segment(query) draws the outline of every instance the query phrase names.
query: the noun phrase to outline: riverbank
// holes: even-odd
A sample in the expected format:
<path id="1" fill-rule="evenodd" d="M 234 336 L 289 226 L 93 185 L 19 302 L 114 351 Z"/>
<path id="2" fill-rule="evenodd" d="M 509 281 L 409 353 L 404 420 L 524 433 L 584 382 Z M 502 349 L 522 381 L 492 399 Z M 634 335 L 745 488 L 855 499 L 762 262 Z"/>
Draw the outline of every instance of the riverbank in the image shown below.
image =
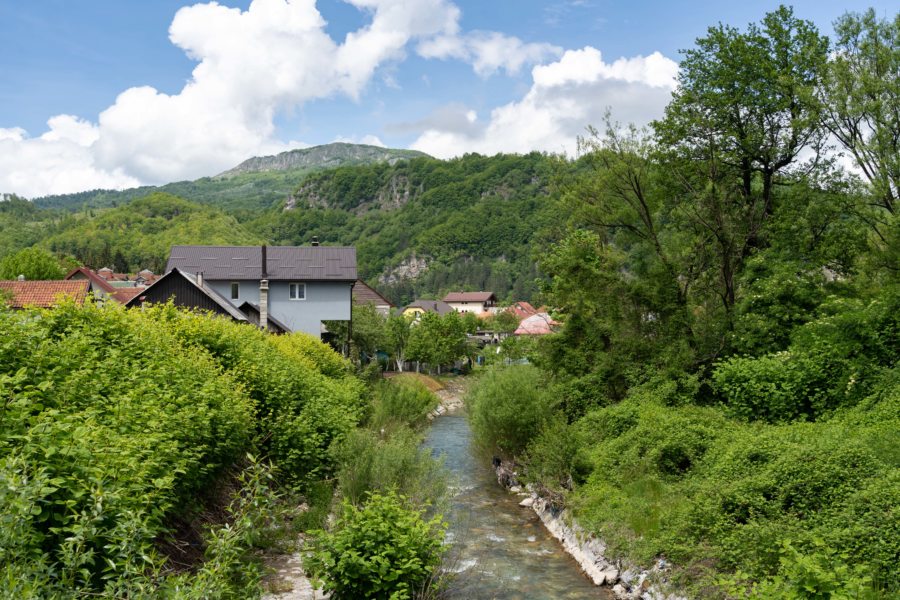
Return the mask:
<path id="1" fill-rule="evenodd" d="M 516 466 L 506 461 L 494 462 L 494 470 L 499 485 L 522 499 L 518 506 L 533 510 L 546 529 L 575 561 L 584 573 L 595 585 L 608 587 L 618 600 L 686 600 L 685 596 L 664 592 L 668 584 L 669 565 L 661 558 L 649 569 L 641 568 L 610 557 L 605 542 L 585 531 L 574 519 L 568 510 L 558 508 L 552 499 L 540 495 L 529 486 L 523 487 L 518 480 Z"/>

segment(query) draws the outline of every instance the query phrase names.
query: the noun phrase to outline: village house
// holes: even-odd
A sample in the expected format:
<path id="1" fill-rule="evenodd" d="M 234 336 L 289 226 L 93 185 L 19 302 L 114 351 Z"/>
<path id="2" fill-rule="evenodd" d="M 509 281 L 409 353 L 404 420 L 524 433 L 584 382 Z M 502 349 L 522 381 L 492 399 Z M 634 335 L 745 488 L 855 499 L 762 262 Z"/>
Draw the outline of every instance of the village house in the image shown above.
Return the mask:
<path id="1" fill-rule="evenodd" d="M 320 338 L 325 320 L 351 320 L 352 287 L 357 280 L 355 248 L 320 246 L 316 244 L 307 247 L 265 246 L 173 246 L 167 263 L 166 274 L 129 302 L 129 306 L 165 302 L 172 298 L 175 305 L 200 307 L 242 321 L 254 323 L 268 330 L 302 331 Z"/>
<path id="2" fill-rule="evenodd" d="M 496 309 L 497 299 L 493 292 L 485 291 L 477 292 L 453 292 L 449 293 L 444 297 L 443 301 L 448 304 L 456 311 L 462 313 L 472 313 L 478 315 L 492 314 Z"/>
<path id="3" fill-rule="evenodd" d="M 417 319 L 423 314 L 427 312 L 435 313 L 442 316 L 454 312 L 454 308 L 445 302 L 438 300 L 426 300 L 420 299 L 413 302 L 403 308 L 401 313 L 405 316 Z"/>
<path id="4" fill-rule="evenodd" d="M 352 291 L 353 304 L 360 306 L 369 305 L 373 305 L 376 311 L 385 317 L 389 316 L 391 310 L 395 305 L 373 288 L 369 286 L 360 279 L 355 282 Z"/>

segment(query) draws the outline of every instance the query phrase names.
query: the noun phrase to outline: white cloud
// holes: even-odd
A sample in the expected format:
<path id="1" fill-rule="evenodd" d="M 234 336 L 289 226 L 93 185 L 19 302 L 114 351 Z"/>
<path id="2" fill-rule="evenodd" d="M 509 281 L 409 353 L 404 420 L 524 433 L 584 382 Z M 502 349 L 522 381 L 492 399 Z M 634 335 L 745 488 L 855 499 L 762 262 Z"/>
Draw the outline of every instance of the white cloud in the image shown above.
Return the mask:
<path id="1" fill-rule="evenodd" d="M 591 47 L 567 51 L 558 61 L 532 68 L 533 85 L 522 99 L 493 109 L 487 122 L 473 121 L 462 107 L 457 108 L 457 119 L 425 120 L 433 125 L 424 129 L 411 147 L 438 157 L 449 157 L 472 151 L 483 153 L 543 151 L 574 154 L 577 136 L 584 134 L 587 125 L 600 125 L 607 108 L 611 108 L 615 120 L 642 125 L 661 115 L 674 87 L 678 68 L 675 62 L 656 52 L 646 57 L 621 58 L 611 63 L 604 62 L 600 51 Z"/>
<path id="2" fill-rule="evenodd" d="M 564 50 L 560 47 L 544 43 L 525 43 L 518 38 L 497 32 L 483 31 L 474 31 L 465 35 L 444 35 L 425 40 L 418 45 L 417 52 L 423 57 L 440 59 L 453 58 L 463 60 L 471 63 L 476 74 L 482 77 L 487 77 L 502 69 L 508 74 L 517 74 L 526 64 L 536 64 L 546 59 L 559 56 Z"/>
<path id="3" fill-rule="evenodd" d="M 255 154 L 272 154 L 288 148 L 275 137 L 274 117 L 305 102 L 338 94 L 357 99 L 378 68 L 386 62 L 402 58 L 405 46 L 414 40 L 458 32 L 459 9 L 448 0 L 348 0 L 370 16 L 369 22 L 339 43 L 326 34 L 324 21 L 313 0 L 254 0 L 245 12 L 213 2 L 185 7 L 177 11 L 169 30 L 170 40 L 198 63 L 185 87 L 176 94 L 166 94 L 148 86 L 130 88 L 119 94 L 113 105 L 102 111 L 96 124 L 63 114 L 50 119 L 48 132 L 31 139 L 22 128 L 0 129 L 3 153 L 0 159 L 0 190 L 32 195 L 106 187 L 120 187 L 193 178 L 219 172 Z"/>
<path id="4" fill-rule="evenodd" d="M 331 141 L 335 142 L 339 142 L 357 144 L 362 144 L 381 147 L 383 148 L 387 147 L 381 139 L 374 135 L 369 134 L 361 137 L 351 136 L 338 136 Z"/>
<path id="5" fill-rule="evenodd" d="M 139 185 L 139 181 L 117 168 L 109 170 L 98 167 L 89 146 L 97 139 L 97 129 L 94 125 L 69 115 L 59 115 L 48 120 L 48 131 L 37 138 L 30 138 L 22 128 L 0 129 L 0 189 L 29 197 L 98 188 L 119 188 Z"/>

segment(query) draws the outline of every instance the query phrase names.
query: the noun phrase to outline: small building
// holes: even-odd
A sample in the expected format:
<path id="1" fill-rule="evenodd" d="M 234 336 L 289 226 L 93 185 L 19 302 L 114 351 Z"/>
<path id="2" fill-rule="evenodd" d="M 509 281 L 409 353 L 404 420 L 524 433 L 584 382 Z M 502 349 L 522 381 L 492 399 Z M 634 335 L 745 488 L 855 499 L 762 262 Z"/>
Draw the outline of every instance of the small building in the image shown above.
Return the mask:
<path id="1" fill-rule="evenodd" d="M 509 312 L 516 316 L 520 322 L 525 319 L 539 312 L 537 308 L 536 310 L 528 301 L 519 301 L 512 304 L 507 310 Z"/>
<path id="2" fill-rule="evenodd" d="M 89 286 L 88 291 L 94 295 L 95 299 L 102 300 L 115 296 L 116 288 L 109 283 L 109 282 L 87 267 L 78 267 L 67 273 L 64 279 L 74 281 L 87 281 Z"/>
<path id="3" fill-rule="evenodd" d="M 477 315 L 481 315 L 485 313 L 491 313 L 495 311 L 497 300 L 493 292 L 485 291 L 478 292 L 452 292 L 447 294 L 443 300 L 458 312 L 463 313 L 469 312 Z"/>
<path id="4" fill-rule="evenodd" d="M 369 286 L 359 278 L 354 284 L 352 291 L 353 304 L 361 306 L 369 304 L 374 306 L 377 312 L 384 316 L 388 316 L 391 310 L 395 305 L 373 288 Z"/>
<path id="5" fill-rule="evenodd" d="M 426 300 L 420 299 L 413 302 L 402 309 L 402 315 L 416 318 L 427 312 L 435 313 L 441 316 L 447 314 L 454 312 L 454 308 L 447 303 L 439 300 Z"/>
<path id="6" fill-rule="evenodd" d="M 545 335 L 554 333 L 554 328 L 560 324 L 551 318 L 547 312 L 539 312 L 524 319 L 520 322 L 519 327 L 515 330 L 514 335 Z"/>
<path id="7" fill-rule="evenodd" d="M 83 304 L 89 293 L 90 283 L 87 279 L 81 280 L 40 280 L 28 281 L 24 280 L 8 281 L 0 281 L 0 299 L 8 295 L 7 305 L 14 309 L 20 309 L 28 307 L 49 308 L 69 298 L 79 305 Z"/>

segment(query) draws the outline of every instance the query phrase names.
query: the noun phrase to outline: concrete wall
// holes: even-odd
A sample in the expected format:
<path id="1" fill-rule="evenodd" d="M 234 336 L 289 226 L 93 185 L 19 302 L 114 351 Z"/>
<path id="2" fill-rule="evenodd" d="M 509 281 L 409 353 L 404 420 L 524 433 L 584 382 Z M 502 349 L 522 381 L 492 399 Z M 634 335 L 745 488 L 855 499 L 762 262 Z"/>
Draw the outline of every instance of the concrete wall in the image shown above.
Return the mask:
<path id="1" fill-rule="evenodd" d="M 325 320 L 349 320 L 351 313 L 351 290 L 352 282 L 298 282 L 306 284 L 306 298 L 302 300 L 290 300 L 289 295 L 289 282 L 269 280 L 269 315 L 281 322 L 293 331 L 302 331 L 319 337 L 321 333 L 321 322 Z M 231 300 L 231 281 L 212 281 L 206 280 L 206 284 L 237 306 L 246 301 L 259 305 L 259 280 L 240 280 L 240 297 L 236 300 Z"/>

